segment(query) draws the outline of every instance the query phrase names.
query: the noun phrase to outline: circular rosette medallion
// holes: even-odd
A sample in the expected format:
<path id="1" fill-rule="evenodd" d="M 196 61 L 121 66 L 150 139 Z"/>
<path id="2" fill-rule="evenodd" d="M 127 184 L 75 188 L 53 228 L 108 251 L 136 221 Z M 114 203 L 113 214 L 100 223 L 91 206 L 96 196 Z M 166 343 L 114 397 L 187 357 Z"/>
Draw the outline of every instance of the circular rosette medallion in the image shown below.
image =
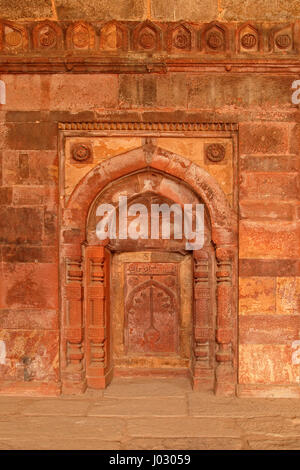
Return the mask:
<path id="1" fill-rule="evenodd" d="M 82 144 L 78 144 L 73 147 L 72 152 L 73 159 L 77 161 L 82 162 L 86 160 L 91 156 L 91 152 L 90 148 L 86 145 Z"/>
<path id="2" fill-rule="evenodd" d="M 216 143 L 214 144 L 210 144 L 206 149 L 206 155 L 209 160 L 213 162 L 219 162 L 223 160 L 225 156 L 225 147 L 221 144 Z"/>
<path id="3" fill-rule="evenodd" d="M 278 48 L 282 49 L 286 49 L 290 46 L 291 42 L 291 39 L 289 35 L 287 34 L 282 34 L 277 36 L 275 41 Z"/>
<path id="4" fill-rule="evenodd" d="M 257 41 L 255 35 L 250 33 L 249 33 L 242 35 L 241 42 L 242 46 L 247 49 L 251 49 L 251 48 L 255 47 Z"/>
<path id="5" fill-rule="evenodd" d="M 210 48 L 216 50 L 220 49 L 223 47 L 224 43 L 223 35 L 220 33 L 216 31 L 212 31 L 214 32 L 209 33 L 207 39 L 207 43 Z"/>

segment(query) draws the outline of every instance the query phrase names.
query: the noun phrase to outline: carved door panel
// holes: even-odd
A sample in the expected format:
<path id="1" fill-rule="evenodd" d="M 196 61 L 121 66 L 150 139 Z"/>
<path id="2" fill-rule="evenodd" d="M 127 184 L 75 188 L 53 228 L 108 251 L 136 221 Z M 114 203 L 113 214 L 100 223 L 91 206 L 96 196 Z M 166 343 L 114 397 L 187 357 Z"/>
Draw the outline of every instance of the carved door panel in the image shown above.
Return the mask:
<path id="1" fill-rule="evenodd" d="M 168 354 L 176 353 L 178 349 L 178 317 L 179 296 L 178 281 L 178 269 L 176 263 L 128 263 L 125 267 L 125 342 L 127 353 L 146 354 Z"/>

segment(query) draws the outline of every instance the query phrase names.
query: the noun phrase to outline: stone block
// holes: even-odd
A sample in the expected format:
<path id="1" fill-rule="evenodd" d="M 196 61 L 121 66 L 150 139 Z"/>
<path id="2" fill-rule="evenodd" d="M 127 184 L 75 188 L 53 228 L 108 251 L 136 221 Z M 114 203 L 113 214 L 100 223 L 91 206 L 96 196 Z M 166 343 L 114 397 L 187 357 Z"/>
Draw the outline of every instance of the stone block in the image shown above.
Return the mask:
<path id="1" fill-rule="evenodd" d="M 63 110 L 62 111 L 68 110 L 72 112 L 77 112 L 81 110 L 85 111 L 93 109 L 115 108 L 118 104 L 118 75 L 107 75 L 91 74 L 87 75 L 81 74 L 75 74 L 71 76 L 64 74 L 55 74 L 49 78 L 49 93 L 50 109 L 53 111 Z"/>
<path id="2" fill-rule="evenodd" d="M 17 185 L 24 185 L 28 186 L 35 185 L 53 185 L 57 186 L 58 178 L 58 160 L 57 153 L 52 151 L 34 150 L 36 151 L 25 151 L 5 150 L 3 153 L 3 183 L 8 186 Z M 56 196 L 55 191 L 46 190 L 46 200 L 54 200 Z"/>
<path id="3" fill-rule="evenodd" d="M 289 346 L 296 340 L 299 338 L 300 319 L 300 315 L 292 316 L 294 317 L 283 315 L 261 315 L 244 315 L 239 318 L 239 340 L 240 344 L 285 344 Z"/>
<path id="4" fill-rule="evenodd" d="M 247 201 L 245 200 L 240 202 L 240 216 L 242 219 L 257 220 L 263 220 L 261 219 L 270 220 L 293 220 L 295 209 L 293 204 L 277 202 L 267 201 Z"/>
<path id="5" fill-rule="evenodd" d="M 103 19 L 108 20 L 112 19 L 125 20 L 140 20 L 146 16 L 147 9 L 145 0 L 112 0 L 108 2 L 105 0 L 91 0 L 83 5 L 81 0 L 55 0 L 56 7 L 58 18 L 61 20 L 68 20 L 83 19 L 98 20 Z"/>
<path id="6" fill-rule="evenodd" d="M 240 153 L 249 155 L 254 154 L 268 154 L 272 155 L 277 154 L 284 154 L 288 151 L 289 135 L 288 125 L 281 123 L 266 123 L 262 124 L 256 123 L 240 123 L 240 130 L 239 140 L 240 144 Z"/>
<path id="7" fill-rule="evenodd" d="M 283 315 L 287 314 L 290 315 L 300 315 L 300 277 L 278 277 L 276 281 L 276 313 Z"/>
<path id="8" fill-rule="evenodd" d="M 10 205 L 12 201 L 12 188 L 8 187 L 0 187 L 0 205 Z"/>
<path id="9" fill-rule="evenodd" d="M 275 278 L 269 277 L 247 277 L 239 279 L 239 315 L 260 315 L 275 314 Z"/>
<path id="10" fill-rule="evenodd" d="M 57 124 L 53 122 L 16 122 L 14 123 L 11 122 L 7 124 L 6 148 L 14 150 L 51 150 L 56 148 L 57 142 Z"/>
<path id="11" fill-rule="evenodd" d="M 279 171 L 285 172 L 298 171 L 300 166 L 299 159 L 297 156 L 291 155 L 279 155 L 261 156 L 257 156 L 241 155 L 239 164 L 240 166 L 240 171 L 261 172 L 275 172 Z M 299 136 L 300 139 L 300 133 Z"/>
<path id="12" fill-rule="evenodd" d="M 299 192 L 298 187 L 298 177 L 297 173 L 242 173 L 240 187 L 240 199 L 261 199 L 284 200 L 289 200 L 298 199 Z"/>
<path id="13" fill-rule="evenodd" d="M 279 2 L 275 2 L 262 0 L 245 0 L 243 3 L 236 0 L 221 0 L 220 7 L 221 16 L 224 21 L 248 21 L 252 20 L 269 21 L 292 21 L 300 17 L 300 9 L 299 2 L 296 0 L 288 1 L 290 0 L 283 0 Z"/>
<path id="14" fill-rule="evenodd" d="M 14 380 L 23 382 L 40 381 L 46 382 L 53 381 L 58 381 L 58 370 L 59 332 L 54 330 L 50 331 L 40 330 L 16 330 L 11 329 L 7 330 L 1 330 L 0 337 L 6 346 L 6 353 L 5 364 L 1 366 L 0 370 L 1 378 L 6 380 Z"/>
<path id="15" fill-rule="evenodd" d="M 54 3 L 50 0 L 31 0 L 30 2 L 26 0 L 21 0 L 16 3 L 12 2 L 9 0 L 0 0 L 0 4 L 1 18 L 10 20 L 17 19 L 25 19 L 53 17 L 54 13 L 52 8 Z"/>
<path id="16" fill-rule="evenodd" d="M 43 236 L 43 214 L 41 208 L 23 207 L 18 207 L 20 208 L 12 207 L 2 206 L 0 210 L 0 242 L 5 243 L 12 243 L 25 244 L 27 243 L 40 244 Z"/>
<path id="17" fill-rule="evenodd" d="M 167 2 L 160 0 L 151 0 L 151 17 L 156 20 L 165 21 L 174 21 L 183 20 L 202 21 L 209 22 L 218 18 L 218 3 L 214 0 L 186 0 L 184 3 L 180 0 L 171 0 Z"/>
<path id="18" fill-rule="evenodd" d="M 296 258 L 296 259 L 300 258 L 300 239 L 299 228 L 298 224 L 285 222 L 259 222 L 241 221 L 239 234 L 240 246 L 239 256 L 242 258 L 263 258 L 267 259 Z"/>
<path id="19" fill-rule="evenodd" d="M 18 309 L 27 308 L 52 309 L 57 309 L 58 303 L 57 295 L 58 289 L 58 271 L 57 264 L 43 263 L 3 263 L 0 287 L 1 298 L 0 303 L 0 308 L 7 308 Z"/>
<path id="20" fill-rule="evenodd" d="M 269 259 L 239 259 L 239 277 L 258 276 L 269 276 L 273 277 L 280 276 L 300 276 L 300 265 L 299 260 L 287 259 L 279 259 L 275 260 Z"/>
<path id="21" fill-rule="evenodd" d="M 299 365 L 293 365 L 292 360 L 292 350 L 291 345 L 265 344 L 242 344 L 239 348 L 239 383 L 244 384 L 248 383 L 255 384 L 272 384 L 284 384 L 297 383 L 299 380 Z"/>

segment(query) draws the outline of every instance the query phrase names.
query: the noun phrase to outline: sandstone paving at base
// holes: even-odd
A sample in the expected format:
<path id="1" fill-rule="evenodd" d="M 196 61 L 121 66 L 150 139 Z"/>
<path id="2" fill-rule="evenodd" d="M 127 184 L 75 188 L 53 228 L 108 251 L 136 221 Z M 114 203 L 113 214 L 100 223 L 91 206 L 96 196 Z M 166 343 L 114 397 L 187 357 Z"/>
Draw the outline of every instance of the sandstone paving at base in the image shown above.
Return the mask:
<path id="1" fill-rule="evenodd" d="M 88 416 L 125 416 L 129 417 L 142 416 L 163 416 L 167 417 L 172 416 L 187 416 L 187 403 L 185 398 L 177 397 L 178 398 L 170 397 L 166 398 L 158 397 L 152 397 L 151 399 L 147 398 L 136 398 L 123 400 L 121 399 L 105 399 L 102 403 L 99 402 L 91 407 L 88 412 Z"/>
<path id="2" fill-rule="evenodd" d="M 12 397 L 0 396 L 0 450 L 53 449 L 69 450 L 76 449 L 116 450 L 121 449 L 170 449 L 195 450 L 222 449 L 226 450 L 259 449 L 300 449 L 300 414 L 299 399 L 253 398 L 231 398 L 217 397 L 211 392 L 192 392 L 189 380 L 182 378 L 115 378 L 110 386 L 104 391 L 89 390 L 81 396 L 63 396 L 55 398 L 39 397 Z"/>
<path id="3" fill-rule="evenodd" d="M 135 397 L 170 397 L 184 397 L 186 392 L 187 391 L 192 390 L 189 381 L 183 378 L 171 379 L 167 379 L 163 378 L 159 379 L 135 378 L 126 379 L 115 379 L 112 383 L 104 392 L 104 396 L 109 398 L 120 397 L 128 398 Z"/>

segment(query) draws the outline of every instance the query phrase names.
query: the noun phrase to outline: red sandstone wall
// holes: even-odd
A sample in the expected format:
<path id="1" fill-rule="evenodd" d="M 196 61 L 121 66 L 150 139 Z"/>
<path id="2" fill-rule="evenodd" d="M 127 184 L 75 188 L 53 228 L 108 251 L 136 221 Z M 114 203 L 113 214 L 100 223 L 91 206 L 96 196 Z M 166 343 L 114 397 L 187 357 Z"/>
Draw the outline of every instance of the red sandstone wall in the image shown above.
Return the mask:
<path id="1" fill-rule="evenodd" d="M 196 120 L 219 120 L 239 122 L 240 220 L 240 355 L 239 364 L 241 384 L 297 384 L 300 366 L 292 366 L 292 341 L 299 338 L 300 321 L 299 302 L 299 261 L 300 255 L 299 232 L 299 111 L 291 102 L 291 84 L 293 76 L 241 76 L 226 74 L 215 76 L 180 74 L 163 75 L 150 74 L 146 77 L 136 75 L 1 75 L 7 86 L 7 105 L 1 105 L 1 155 L 0 222 L 2 267 L 1 274 L 1 313 L 0 317 L 1 337 L 6 343 L 8 352 L 6 364 L 0 366 L 0 380 L 17 382 L 24 387 L 33 387 L 38 383 L 48 383 L 54 390 L 59 378 L 58 278 L 57 265 L 58 183 L 57 122 L 67 120 L 109 119 L 116 118 L 130 120 L 161 120 L 172 110 L 176 119 L 185 120 L 189 111 Z"/>
<path id="2" fill-rule="evenodd" d="M 1 261 L 0 284 L 0 340 L 5 341 L 7 351 L 6 364 L 0 364 L 0 381 L 5 394 L 11 389 L 34 390 L 56 393 L 59 380 L 59 341 L 58 212 L 58 183 L 57 122 L 62 121 L 114 120 L 151 121 L 170 120 L 170 112 L 175 120 L 239 122 L 239 186 L 240 219 L 239 340 L 239 378 L 242 393 L 261 393 L 266 386 L 279 384 L 299 386 L 300 367 L 292 364 L 292 341 L 300 339 L 299 281 L 300 277 L 299 200 L 300 116 L 298 106 L 291 103 L 291 82 L 300 77 L 297 71 L 286 72 L 282 69 L 266 73 L 223 71 L 195 73 L 188 72 L 157 74 L 22 74 L 0 75 L 7 88 L 6 105 L 0 105 L 0 249 Z M 10 20 L 105 20 L 114 19 L 135 21 L 150 18 L 154 21 L 176 21 L 182 19 L 193 21 L 293 21 L 300 16 L 299 1 L 268 2 L 259 0 L 242 2 L 234 0 L 175 0 L 89 1 L 83 9 L 81 0 L 19 1 L 17 6 L 7 0 L 0 0 L 0 16 Z"/>

